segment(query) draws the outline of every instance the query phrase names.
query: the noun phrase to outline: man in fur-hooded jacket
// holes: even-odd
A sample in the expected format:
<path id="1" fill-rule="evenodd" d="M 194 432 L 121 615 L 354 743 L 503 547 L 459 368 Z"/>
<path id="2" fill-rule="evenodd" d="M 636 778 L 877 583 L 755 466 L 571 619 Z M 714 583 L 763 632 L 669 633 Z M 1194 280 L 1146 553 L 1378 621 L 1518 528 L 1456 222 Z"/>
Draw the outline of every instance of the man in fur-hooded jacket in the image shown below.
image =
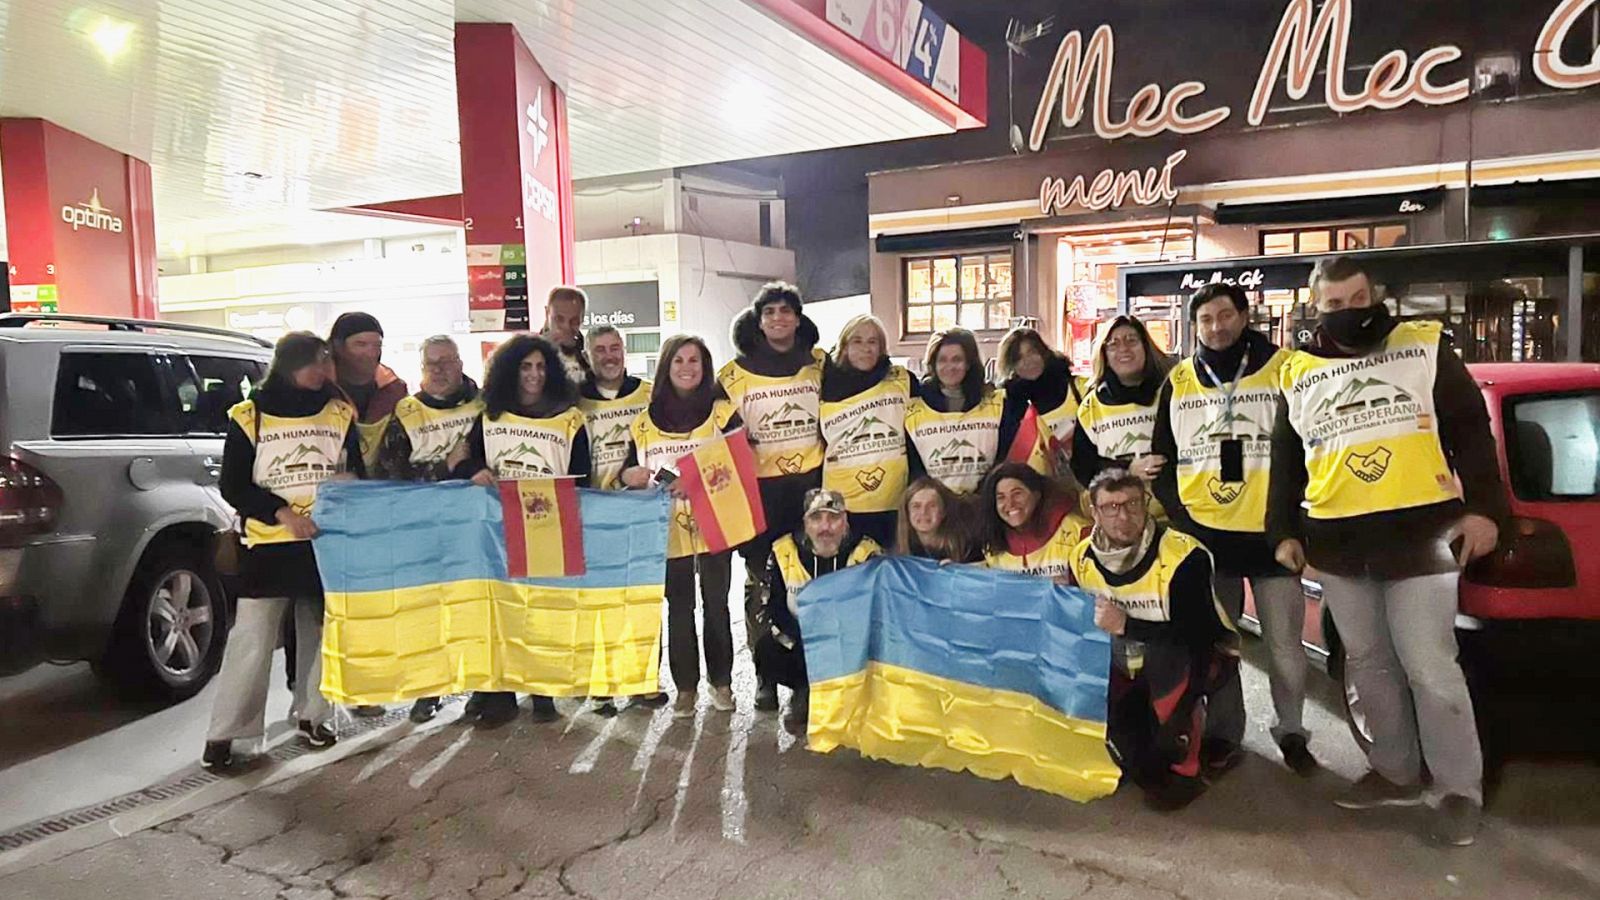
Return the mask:
<path id="1" fill-rule="evenodd" d="M 820 335 L 815 324 L 802 313 L 802 299 L 796 286 L 776 281 L 762 287 L 751 307 L 736 318 L 730 334 L 738 356 L 719 371 L 718 382 L 743 418 L 757 463 L 759 485 L 768 532 L 740 549 L 748 570 L 745 594 L 747 640 L 753 650 L 760 635 L 752 628 L 763 600 L 767 559 L 774 540 L 799 528 L 806 492 L 820 486 L 824 448 L 820 428 L 820 385 L 828 354 L 817 347 Z M 758 664 L 756 708 L 767 712 L 778 708 L 774 682 Z"/>

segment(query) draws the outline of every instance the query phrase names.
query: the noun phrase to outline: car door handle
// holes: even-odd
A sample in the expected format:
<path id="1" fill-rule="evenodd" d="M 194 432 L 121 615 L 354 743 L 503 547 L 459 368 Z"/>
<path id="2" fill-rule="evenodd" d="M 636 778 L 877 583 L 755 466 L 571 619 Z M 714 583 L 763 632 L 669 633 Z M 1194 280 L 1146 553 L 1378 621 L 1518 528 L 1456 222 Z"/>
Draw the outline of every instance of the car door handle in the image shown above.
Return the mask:
<path id="1" fill-rule="evenodd" d="M 214 456 L 205 456 L 202 461 L 206 471 L 211 478 L 216 479 L 220 479 L 222 468 L 222 461 L 218 458 Z"/>

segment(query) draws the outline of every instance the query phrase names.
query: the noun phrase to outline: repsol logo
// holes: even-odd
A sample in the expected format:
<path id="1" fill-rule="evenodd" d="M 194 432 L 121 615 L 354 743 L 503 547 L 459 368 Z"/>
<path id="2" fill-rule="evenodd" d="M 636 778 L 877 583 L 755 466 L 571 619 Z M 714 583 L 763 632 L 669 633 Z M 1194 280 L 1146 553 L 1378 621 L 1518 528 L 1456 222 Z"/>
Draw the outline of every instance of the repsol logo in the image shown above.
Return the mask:
<path id="1" fill-rule="evenodd" d="M 62 221 L 71 225 L 75 232 L 83 228 L 107 231 L 116 234 L 124 233 L 124 224 L 123 219 L 113 214 L 101 204 L 96 188 L 88 201 L 75 205 L 64 205 L 61 209 Z"/>

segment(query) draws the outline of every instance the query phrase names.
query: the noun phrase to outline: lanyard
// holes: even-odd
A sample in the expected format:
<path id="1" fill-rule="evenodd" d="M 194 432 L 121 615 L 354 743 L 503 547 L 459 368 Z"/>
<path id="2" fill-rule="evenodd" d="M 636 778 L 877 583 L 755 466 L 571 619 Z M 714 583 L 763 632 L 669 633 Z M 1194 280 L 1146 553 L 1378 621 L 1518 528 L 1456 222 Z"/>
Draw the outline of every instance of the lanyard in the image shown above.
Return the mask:
<path id="1" fill-rule="evenodd" d="M 1231 426 L 1235 394 L 1249 364 L 1249 355 L 1248 350 L 1242 355 L 1240 364 L 1233 380 L 1225 385 L 1205 360 L 1197 353 L 1195 357 L 1196 362 L 1203 367 L 1208 376 L 1223 394 L 1224 402 L 1224 422 Z"/>

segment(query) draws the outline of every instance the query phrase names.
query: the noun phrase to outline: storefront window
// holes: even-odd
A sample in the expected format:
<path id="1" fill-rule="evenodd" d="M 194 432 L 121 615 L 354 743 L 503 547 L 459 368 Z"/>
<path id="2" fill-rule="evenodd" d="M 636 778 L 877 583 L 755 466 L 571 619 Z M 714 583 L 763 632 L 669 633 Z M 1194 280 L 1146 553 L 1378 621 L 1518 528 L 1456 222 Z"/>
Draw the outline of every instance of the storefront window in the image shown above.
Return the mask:
<path id="1" fill-rule="evenodd" d="M 958 326 L 975 331 L 1007 329 L 1013 310 L 1013 255 L 1010 250 L 907 260 L 905 264 L 904 334 L 924 334 Z"/>
<path id="2" fill-rule="evenodd" d="M 1319 226 L 1285 230 L 1261 231 L 1261 255 L 1287 255 L 1313 253 L 1347 252 L 1396 246 L 1406 243 L 1409 227 L 1403 222 L 1377 224 L 1357 224 L 1338 226 Z"/>

